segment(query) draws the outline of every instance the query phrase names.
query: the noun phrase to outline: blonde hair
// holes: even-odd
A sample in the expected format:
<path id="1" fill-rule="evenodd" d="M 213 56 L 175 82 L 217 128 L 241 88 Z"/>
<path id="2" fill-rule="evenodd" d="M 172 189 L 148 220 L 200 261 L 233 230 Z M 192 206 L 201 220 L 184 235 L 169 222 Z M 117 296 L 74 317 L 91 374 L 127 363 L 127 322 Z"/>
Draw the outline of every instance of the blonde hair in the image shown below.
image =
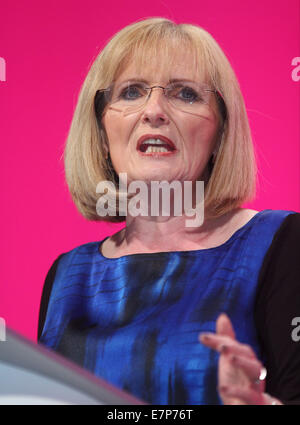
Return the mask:
<path id="1" fill-rule="evenodd" d="M 66 143 L 64 155 L 66 180 L 73 200 L 81 214 L 89 220 L 101 220 L 120 222 L 125 220 L 124 216 L 99 216 L 96 211 L 96 204 L 99 197 L 96 193 L 96 187 L 99 182 L 109 180 L 117 185 L 117 177 L 110 161 L 105 158 L 104 144 L 108 142 L 106 133 L 95 113 L 94 101 L 97 90 L 109 87 L 134 56 L 141 65 L 150 58 L 155 58 L 159 52 L 163 52 L 163 62 L 170 68 L 174 54 L 175 43 L 192 49 L 196 67 L 203 72 L 211 85 L 222 94 L 226 108 L 226 118 L 222 125 L 222 136 L 209 180 L 205 188 L 204 206 L 209 218 L 216 218 L 240 206 L 244 202 L 252 200 L 255 196 L 256 176 L 257 171 L 254 150 L 244 100 L 235 74 L 228 60 L 219 45 L 209 33 L 200 27 L 189 24 L 178 24 L 163 18 L 148 18 L 134 23 L 122 29 L 110 40 L 94 61 L 81 88 Z"/>

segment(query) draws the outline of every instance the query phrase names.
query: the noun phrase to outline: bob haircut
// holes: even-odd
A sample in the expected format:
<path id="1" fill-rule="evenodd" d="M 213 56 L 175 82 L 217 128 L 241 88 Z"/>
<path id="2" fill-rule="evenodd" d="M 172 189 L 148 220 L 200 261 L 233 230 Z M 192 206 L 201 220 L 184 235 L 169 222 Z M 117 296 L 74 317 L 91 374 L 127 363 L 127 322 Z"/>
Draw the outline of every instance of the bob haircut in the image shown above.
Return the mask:
<path id="1" fill-rule="evenodd" d="M 127 218 L 120 215 L 102 217 L 97 214 L 96 205 L 98 198 L 96 188 L 100 181 L 112 181 L 118 189 L 118 177 L 104 148 L 107 143 L 107 136 L 96 107 L 95 98 L 97 91 L 111 86 L 121 72 L 132 59 L 142 66 L 146 62 L 159 56 L 160 64 L 169 70 L 179 45 L 191 49 L 196 65 L 200 67 L 210 85 L 221 93 L 223 100 L 218 102 L 221 121 L 221 133 L 216 156 L 210 162 L 210 172 L 209 179 L 205 186 L 204 198 L 205 218 L 216 218 L 255 198 L 257 169 L 254 150 L 244 100 L 235 74 L 228 60 L 219 45 L 209 33 L 200 27 L 189 24 L 177 24 L 167 19 L 155 17 L 142 20 L 125 27 L 114 36 L 110 40 L 93 62 L 81 88 L 66 142 L 64 156 L 66 180 L 73 200 L 81 214 L 88 220 L 122 222 Z"/>

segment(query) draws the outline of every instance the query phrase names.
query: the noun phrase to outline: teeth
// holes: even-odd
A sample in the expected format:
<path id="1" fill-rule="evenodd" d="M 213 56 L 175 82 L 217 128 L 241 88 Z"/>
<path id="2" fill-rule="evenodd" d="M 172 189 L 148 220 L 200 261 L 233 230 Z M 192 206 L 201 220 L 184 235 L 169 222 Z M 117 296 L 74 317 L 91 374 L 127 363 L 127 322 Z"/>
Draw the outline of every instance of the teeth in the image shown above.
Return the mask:
<path id="1" fill-rule="evenodd" d="M 148 139 L 142 142 L 144 143 L 141 144 L 165 144 L 165 142 L 163 142 L 159 139 Z"/>
<path id="2" fill-rule="evenodd" d="M 149 146 L 145 152 L 146 153 L 164 152 L 168 152 L 169 151 L 165 148 L 163 147 L 157 147 Z"/>
<path id="3" fill-rule="evenodd" d="M 161 140 L 158 138 L 150 138 L 145 140 L 144 140 L 141 145 L 142 146 L 144 146 L 145 147 L 141 150 L 145 153 L 161 153 L 168 152 L 173 149 L 169 149 L 166 147 L 167 143 L 166 142 Z M 157 145 L 155 146 L 152 145 Z"/>

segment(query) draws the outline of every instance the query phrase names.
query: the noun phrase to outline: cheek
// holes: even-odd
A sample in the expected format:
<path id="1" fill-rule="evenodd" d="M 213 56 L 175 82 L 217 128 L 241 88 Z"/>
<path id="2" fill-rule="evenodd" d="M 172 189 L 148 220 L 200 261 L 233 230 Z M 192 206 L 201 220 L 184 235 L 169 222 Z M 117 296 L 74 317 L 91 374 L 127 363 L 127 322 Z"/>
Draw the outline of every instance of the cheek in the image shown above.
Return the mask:
<path id="1" fill-rule="evenodd" d="M 111 155 L 113 155 L 115 150 L 120 149 L 121 142 L 121 138 L 123 133 L 121 128 L 120 128 L 119 124 L 115 125 L 115 122 L 114 122 L 109 118 L 105 119 L 102 120 L 105 131 L 108 145 L 107 147 L 109 150 Z"/>
<path id="2" fill-rule="evenodd" d="M 129 163 L 130 156 L 130 152 L 128 150 L 128 146 L 129 128 L 128 123 L 124 122 L 118 113 L 116 117 L 113 112 L 104 116 L 102 121 L 107 137 L 108 149 L 114 170 L 118 174 L 123 172 L 127 172 L 127 167 Z"/>
<path id="3" fill-rule="evenodd" d="M 218 135 L 218 124 L 217 120 L 213 118 L 209 120 L 204 118 L 199 126 L 199 122 L 193 126 L 194 125 L 190 125 L 187 129 L 188 139 L 193 149 L 205 148 L 206 149 L 214 146 L 216 140 Z"/>
<path id="4" fill-rule="evenodd" d="M 107 136 L 109 147 L 112 151 L 116 146 L 120 147 L 127 144 L 127 141 L 129 136 L 130 126 L 128 122 L 121 117 L 119 113 L 116 113 L 110 110 L 103 118 L 102 122 Z"/>
<path id="5" fill-rule="evenodd" d="M 116 136 L 117 130 L 116 126 L 117 127 L 112 119 L 108 113 L 103 119 L 102 121 L 107 137 L 109 145 L 110 146 L 115 143 Z"/>

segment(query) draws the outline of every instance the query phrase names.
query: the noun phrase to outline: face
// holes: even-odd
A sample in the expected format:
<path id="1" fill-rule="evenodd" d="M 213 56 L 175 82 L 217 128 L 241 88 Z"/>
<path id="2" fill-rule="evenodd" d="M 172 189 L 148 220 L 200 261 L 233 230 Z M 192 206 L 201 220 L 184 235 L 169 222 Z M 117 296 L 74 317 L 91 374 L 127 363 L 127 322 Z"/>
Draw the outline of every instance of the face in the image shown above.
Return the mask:
<path id="1" fill-rule="evenodd" d="M 188 181 L 205 180 L 209 160 L 216 146 L 219 137 L 218 133 L 220 122 L 215 95 L 211 95 L 211 102 L 203 108 L 200 115 L 194 115 L 180 110 L 169 104 L 161 89 L 154 89 L 143 108 L 133 113 L 125 114 L 113 108 L 107 108 L 102 120 L 108 139 L 108 149 L 116 173 L 127 173 L 128 182 L 135 180 L 141 180 L 147 182 L 154 180 L 179 181 Z M 119 87 L 129 79 L 146 80 L 148 86 L 166 86 L 171 79 L 185 79 L 202 83 L 194 67 L 193 55 L 185 50 L 177 53 L 176 61 L 168 68 L 159 65 L 159 59 L 139 73 L 133 60 L 120 74 L 115 82 L 115 87 Z M 168 146 L 168 152 L 147 153 L 142 151 L 139 147 L 142 136 L 153 138 L 166 138 L 171 141 L 172 151 Z"/>

